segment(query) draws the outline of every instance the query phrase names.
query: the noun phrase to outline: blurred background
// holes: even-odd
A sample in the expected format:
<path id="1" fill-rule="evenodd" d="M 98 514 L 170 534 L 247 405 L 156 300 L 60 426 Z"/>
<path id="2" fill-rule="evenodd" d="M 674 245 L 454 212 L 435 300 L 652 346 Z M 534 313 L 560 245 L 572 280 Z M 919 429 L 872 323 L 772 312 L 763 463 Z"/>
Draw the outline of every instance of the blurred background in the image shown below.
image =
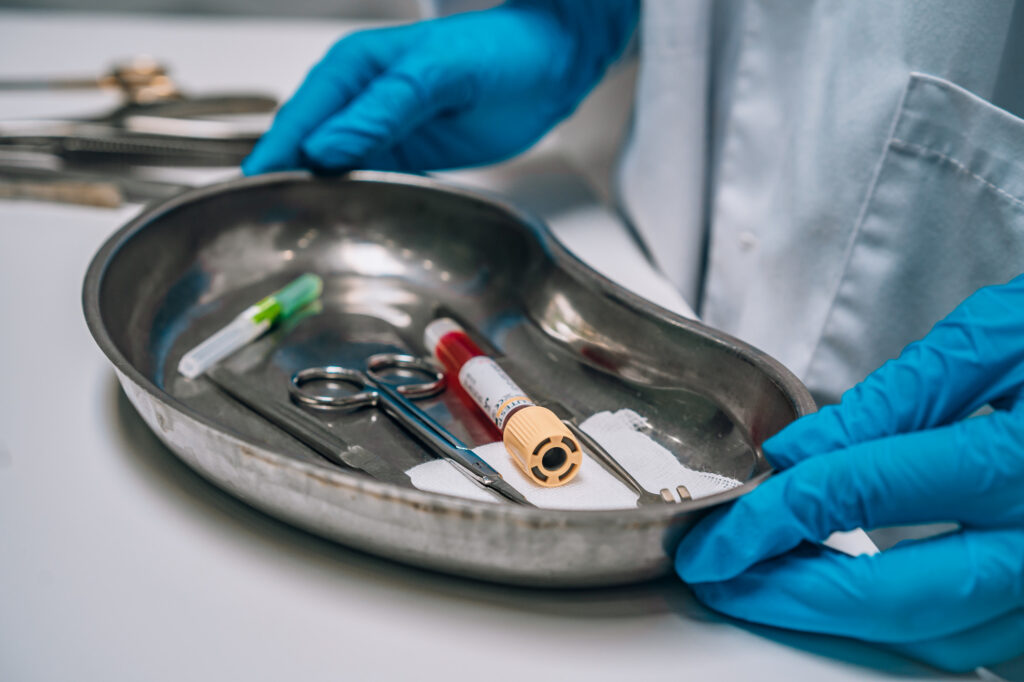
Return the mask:
<path id="1" fill-rule="evenodd" d="M 309 17 L 328 17 L 358 19 L 411 20 L 434 13 L 442 3 L 446 12 L 483 7 L 499 3 L 485 0 L 453 0 L 436 2 L 428 0 L 290 0 L 286 3 L 279 0 L 92 0 L 86 4 L 78 0 L 1 0 L 0 8 L 39 9 L 60 9 L 117 12 L 136 12 L 186 14 L 279 16 L 296 18 Z"/>
<path id="2" fill-rule="evenodd" d="M 310 69 L 336 40 L 353 31 L 494 6 L 498 0 L 187 0 L 0 0 L 0 79 L 94 77 L 137 57 L 149 57 L 166 68 L 172 80 L 190 96 L 237 92 L 265 93 L 284 103 Z M 621 260 L 622 248 L 637 250 L 633 234 L 617 209 L 615 175 L 620 150 L 629 130 L 637 65 L 632 49 L 627 52 L 572 115 L 523 155 L 495 166 L 443 173 L 452 180 L 498 192 L 547 221 L 576 254 L 604 273 L 603 260 Z M 118 96 L 108 91 L 0 91 L 0 120 L 78 117 L 103 112 L 117 105 Z M 191 185 L 218 181 L 238 174 L 237 166 L 213 172 L 134 168 L 132 177 Z M 620 283 L 681 314 L 693 315 L 676 290 L 666 280 L 653 289 L 640 282 L 625 282 Z M 593 238 L 596 225 L 603 225 L 619 246 L 613 248 Z M 647 258 L 637 255 L 641 271 L 650 269 Z"/>

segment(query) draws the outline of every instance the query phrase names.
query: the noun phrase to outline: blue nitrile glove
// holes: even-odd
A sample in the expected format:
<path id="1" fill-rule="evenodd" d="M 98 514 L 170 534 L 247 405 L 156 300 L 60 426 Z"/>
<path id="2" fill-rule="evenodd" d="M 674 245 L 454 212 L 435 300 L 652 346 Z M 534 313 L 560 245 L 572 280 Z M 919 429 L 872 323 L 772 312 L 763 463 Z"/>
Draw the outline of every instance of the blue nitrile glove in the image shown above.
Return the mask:
<path id="1" fill-rule="evenodd" d="M 894 645 L 899 650 L 948 670 L 967 670 L 1024 654 L 1024 275 L 1006 285 L 979 290 L 917 342 L 844 395 L 840 403 L 799 420 L 763 445 L 766 456 L 781 472 L 729 507 L 715 512 L 695 527 L 679 546 L 675 563 L 679 574 L 708 606 L 739 619 L 793 629 L 835 634 Z M 852 558 L 814 544 L 836 531 L 932 522 L 959 522 L 959 531 L 933 538 L 903 542 L 877 555 Z M 991 414 L 966 418 L 987 403 L 995 409 Z"/>
<path id="2" fill-rule="evenodd" d="M 500 7 L 392 28 L 359 32 L 341 39 L 313 69 L 242 166 L 245 175 L 303 167 L 329 171 L 363 168 L 412 171 L 460 167 L 499 161 L 523 151 L 572 111 L 628 42 L 638 15 L 638 0 L 514 0 Z"/>

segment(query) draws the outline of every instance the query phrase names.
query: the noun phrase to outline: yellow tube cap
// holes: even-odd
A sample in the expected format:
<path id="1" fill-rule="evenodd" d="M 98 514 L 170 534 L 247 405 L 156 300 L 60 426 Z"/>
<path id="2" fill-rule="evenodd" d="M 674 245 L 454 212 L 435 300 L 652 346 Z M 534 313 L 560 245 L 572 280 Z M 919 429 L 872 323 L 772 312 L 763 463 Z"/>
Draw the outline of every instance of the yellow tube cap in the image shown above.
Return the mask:
<path id="1" fill-rule="evenodd" d="M 555 487 L 566 484 L 579 473 L 581 459 L 581 449 L 573 435 L 550 409 L 533 405 L 518 410 L 512 414 L 505 426 L 503 434 L 504 445 L 513 458 L 531 480 L 544 487 Z"/>

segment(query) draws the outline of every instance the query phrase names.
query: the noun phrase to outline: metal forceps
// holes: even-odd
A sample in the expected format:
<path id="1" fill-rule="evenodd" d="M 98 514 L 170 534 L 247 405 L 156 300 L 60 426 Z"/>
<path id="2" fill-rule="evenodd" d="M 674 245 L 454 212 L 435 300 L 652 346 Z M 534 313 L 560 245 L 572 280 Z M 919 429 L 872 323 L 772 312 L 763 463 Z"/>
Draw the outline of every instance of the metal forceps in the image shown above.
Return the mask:
<path id="1" fill-rule="evenodd" d="M 336 366 L 312 367 L 298 371 L 292 376 L 289 389 L 293 401 L 315 409 L 328 410 L 355 409 L 366 407 L 379 408 L 442 458 L 450 462 L 458 471 L 478 484 L 494 491 L 514 502 L 529 506 L 534 506 L 495 470 L 461 441 L 420 408 L 412 401 L 440 394 L 446 387 L 445 377 L 431 365 L 413 356 L 393 353 L 382 353 L 367 357 L 365 373 L 354 369 Z M 382 373 L 395 369 L 419 372 L 432 376 L 431 380 L 418 383 L 395 384 L 387 380 Z M 345 394 L 315 393 L 306 386 L 313 381 L 325 381 L 349 384 L 357 388 L 357 392 Z"/>

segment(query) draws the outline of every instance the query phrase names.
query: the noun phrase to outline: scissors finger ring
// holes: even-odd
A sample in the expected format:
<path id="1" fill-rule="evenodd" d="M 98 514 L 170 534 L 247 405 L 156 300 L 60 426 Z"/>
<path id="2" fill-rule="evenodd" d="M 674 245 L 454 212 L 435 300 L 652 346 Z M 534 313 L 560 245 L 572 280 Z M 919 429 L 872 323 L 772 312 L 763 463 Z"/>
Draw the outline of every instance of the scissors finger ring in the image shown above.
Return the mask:
<path id="1" fill-rule="evenodd" d="M 379 395 L 376 391 L 368 390 L 366 377 L 360 372 L 351 369 L 335 366 L 305 368 L 297 372 L 292 376 L 289 388 L 290 394 L 294 400 L 308 406 L 323 409 L 333 409 L 374 405 L 379 401 Z M 342 395 L 334 395 L 309 392 L 304 385 L 314 381 L 332 381 L 346 383 L 358 387 L 359 392 Z"/>
<path id="2" fill-rule="evenodd" d="M 387 384 L 403 396 L 408 398 L 415 399 L 431 397 L 444 391 L 446 387 L 446 380 L 445 375 L 428 362 L 410 355 L 391 353 L 382 353 L 370 356 L 367 360 L 367 375 L 375 382 L 379 384 Z M 404 384 L 395 384 L 387 380 L 381 373 L 391 369 L 403 369 L 415 371 L 433 377 L 428 381 Z"/>

